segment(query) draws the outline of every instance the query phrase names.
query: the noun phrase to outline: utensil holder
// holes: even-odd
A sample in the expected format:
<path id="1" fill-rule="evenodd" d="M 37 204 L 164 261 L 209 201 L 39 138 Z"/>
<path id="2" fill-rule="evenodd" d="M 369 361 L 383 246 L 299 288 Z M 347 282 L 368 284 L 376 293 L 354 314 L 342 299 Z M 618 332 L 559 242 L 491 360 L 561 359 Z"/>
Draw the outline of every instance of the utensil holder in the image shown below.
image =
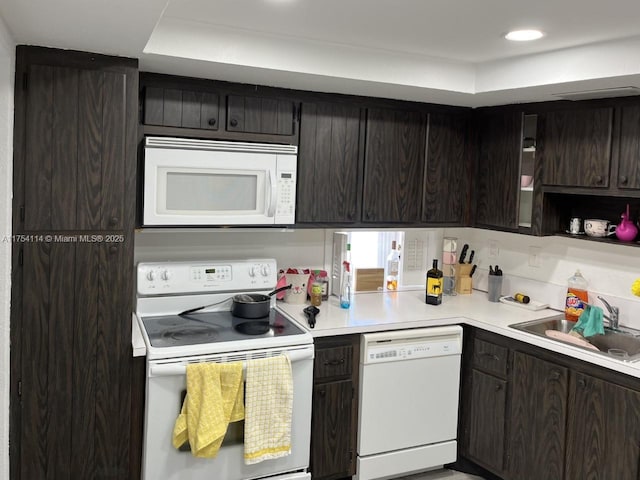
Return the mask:
<path id="1" fill-rule="evenodd" d="M 502 285 L 503 275 L 488 275 L 488 300 L 491 302 L 499 302 L 500 298 L 502 295 Z"/>

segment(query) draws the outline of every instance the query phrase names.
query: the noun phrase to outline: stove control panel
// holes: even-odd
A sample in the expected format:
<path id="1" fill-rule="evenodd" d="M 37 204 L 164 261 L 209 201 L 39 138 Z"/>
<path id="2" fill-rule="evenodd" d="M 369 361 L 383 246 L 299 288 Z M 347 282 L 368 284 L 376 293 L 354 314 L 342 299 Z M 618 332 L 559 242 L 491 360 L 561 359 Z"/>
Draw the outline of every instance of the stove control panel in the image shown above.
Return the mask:
<path id="1" fill-rule="evenodd" d="M 163 262 L 139 263 L 137 269 L 137 290 L 139 295 L 159 295 L 206 292 L 225 292 L 273 289 L 277 282 L 277 267 L 275 259 L 249 259 L 247 260 L 233 260 L 201 262 Z"/>

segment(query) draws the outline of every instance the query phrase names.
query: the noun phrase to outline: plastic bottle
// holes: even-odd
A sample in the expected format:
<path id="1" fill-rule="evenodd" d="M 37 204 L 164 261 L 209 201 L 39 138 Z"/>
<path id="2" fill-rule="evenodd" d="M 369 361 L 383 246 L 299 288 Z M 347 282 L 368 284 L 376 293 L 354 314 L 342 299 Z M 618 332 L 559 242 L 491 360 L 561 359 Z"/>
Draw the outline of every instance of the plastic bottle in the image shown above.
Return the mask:
<path id="1" fill-rule="evenodd" d="M 351 276 L 350 269 L 351 271 L 350 258 L 350 244 L 347 244 L 346 258 L 343 262 L 341 280 L 340 295 L 339 300 L 341 308 L 347 309 L 350 307 L 351 289 Z"/>
<path id="2" fill-rule="evenodd" d="M 392 248 L 387 258 L 385 271 L 386 285 L 386 289 L 392 291 L 397 290 L 398 286 L 398 280 L 399 266 L 400 256 L 399 252 L 396 248 L 396 241 L 392 241 Z"/>
<path id="3" fill-rule="evenodd" d="M 438 260 L 434 258 L 432 269 L 429 270 L 426 275 L 426 303 L 433 305 L 440 305 L 442 301 L 443 273 L 442 271 L 438 269 Z"/>
<path id="4" fill-rule="evenodd" d="M 311 306 L 320 306 L 322 302 L 322 291 L 323 285 L 318 281 L 314 281 L 311 286 L 310 301 Z"/>
<path id="5" fill-rule="evenodd" d="M 585 309 L 585 303 L 588 302 L 588 293 L 587 288 L 588 284 L 585 278 L 581 274 L 579 270 L 576 270 L 575 274 L 568 279 L 568 287 L 566 296 L 565 311 L 565 318 L 570 321 L 577 321 L 579 317 Z"/>

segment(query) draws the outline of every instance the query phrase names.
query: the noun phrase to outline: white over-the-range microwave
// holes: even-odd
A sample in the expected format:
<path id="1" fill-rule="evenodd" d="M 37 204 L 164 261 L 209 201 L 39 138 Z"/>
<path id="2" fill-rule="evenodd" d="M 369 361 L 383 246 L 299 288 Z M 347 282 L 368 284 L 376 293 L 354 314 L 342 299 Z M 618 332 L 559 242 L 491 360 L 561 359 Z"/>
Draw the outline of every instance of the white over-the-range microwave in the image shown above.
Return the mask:
<path id="1" fill-rule="evenodd" d="M 161 137 L 146 137 L 144 154 L 143 225 L 148 226 L 259 225 L 288 225 L 295 223 L 296 180 L 297 168 L 297 146 Z"/>

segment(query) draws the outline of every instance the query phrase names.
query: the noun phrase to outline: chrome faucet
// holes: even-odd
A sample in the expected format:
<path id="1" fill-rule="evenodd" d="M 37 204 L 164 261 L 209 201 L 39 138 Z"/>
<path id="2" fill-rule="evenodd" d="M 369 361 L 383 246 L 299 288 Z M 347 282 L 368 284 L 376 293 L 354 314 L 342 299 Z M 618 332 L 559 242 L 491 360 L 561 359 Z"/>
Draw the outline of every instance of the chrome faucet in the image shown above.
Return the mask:
<path id="1" fill-rule="evenodd" d="M 605 316 L 609 323 L 610 328 L 615 329 L 619 329 L 619 308 L 615 306 L 611 306 L 603 297 L 599 296 L 597 298 L 602 302 L 609 312 L 609 316 Z"/>

